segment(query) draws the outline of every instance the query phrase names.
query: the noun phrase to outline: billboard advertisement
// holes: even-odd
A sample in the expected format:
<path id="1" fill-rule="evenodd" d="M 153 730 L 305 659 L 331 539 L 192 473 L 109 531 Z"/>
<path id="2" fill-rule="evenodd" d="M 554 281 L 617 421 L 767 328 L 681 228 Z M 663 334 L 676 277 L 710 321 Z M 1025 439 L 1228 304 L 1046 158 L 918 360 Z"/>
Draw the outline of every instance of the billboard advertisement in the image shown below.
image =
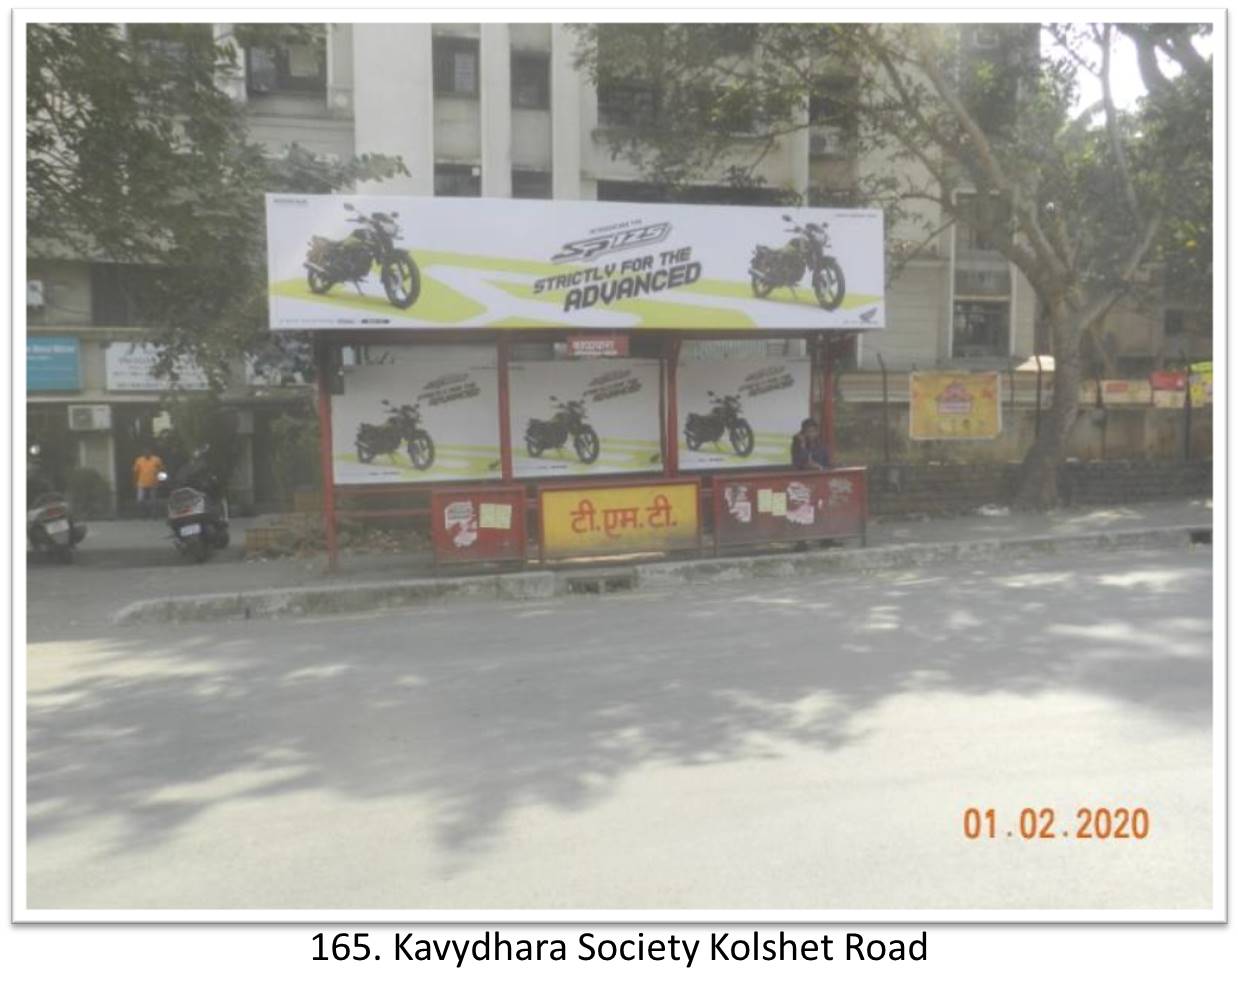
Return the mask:
<path id="1" fill-rule="evenodd" d="M 403 483 L 497 478 L 501 476 L 496 356 L 492 346 L 386 346 L 361 349 L 354 354 L 355 365 L 343 367 L 343 393 L 331 396 L 331 413 L 334 475 L 336 484 Z"/>
<path id="2" fill-rule="evenodd" d="M 178 377 L 175 384 L 169 380 L 156 377 L 153 370 L 157 357 L 157 350 L 147 343 L 114 341 L 107 344 L 105 355 L 106 388 L 110 391 L 152 392 L 169 391 L 173 389 L 200 391 L 209 390 L 210 386 L 207 376 L 200 367 L 190 361 L 181 361 L 176 364 Z"/>
<path id="3" fill-rule="evenodd" d="M 50 391 L 76 391 L 80 389 L 80 345 L 77 337 L 29 337 L 26 341 L 27 377 L 27 392 Z"/>
<path id="4" fill-rule="evenodd" d="M 519 477 L 607 474 L 630 472 L 661 473 L 662 465 L 660 410 L 660 362 L 652 359 L 585 359 L 510 364 L 509 373 L 514 474 Z"/>
<path id="5" fill-rule="evenodd" d="M 545 200 L 268 194 L 266 198 L 270 325 L 272 329 L 576 328 L 612 331 L 708 329 L 730 330 L 877 329 L 885 325 L 882 212 L 870 209 L 781 208 Z"/>
<path id="6" fill-rule="evenodd" d="M 683 469 L 736 468 L 789 465 L 791 438 L 799 431 L 802 420 L 810 415 L 811 361 L 807 358 L 737 357 L 733 358 L 682 360 L 678 369 L 677 396 L 679 427 L 679 466 Z"/>
<path id="7" fill-rule="evenodd" d="M 1000 373 L 996 371 L 982 372 L 936 372 L 914 372 L 910 374 L 910 438 L 917 441 L 997 438 L 1001 431 Z"/>

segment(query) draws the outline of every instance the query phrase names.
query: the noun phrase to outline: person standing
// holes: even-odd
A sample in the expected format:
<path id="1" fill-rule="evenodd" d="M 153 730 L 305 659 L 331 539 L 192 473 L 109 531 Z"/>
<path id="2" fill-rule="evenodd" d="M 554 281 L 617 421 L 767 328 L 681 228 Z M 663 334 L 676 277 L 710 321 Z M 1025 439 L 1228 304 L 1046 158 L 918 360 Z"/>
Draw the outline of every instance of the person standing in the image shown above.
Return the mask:
<path id="1" fill-rule="evenodd" d="M 791 446 L 791 463 L 796 470 L 825 470 L 829 468 L 829 455 L 820 434 L 817 422 L 811 418 L 805 418 L 802 423 L 800 432 L 793 436 Z"/>
<path id="2" fill-rule="evenodd" d="M 134 483 L 138 506 L 144 518 L 149 518 L 156 503 L 159 473 L 164 469 L 164 462 L 149 445 L 144 447 L 140 456 L 134 461 L 133 468 Z"/>

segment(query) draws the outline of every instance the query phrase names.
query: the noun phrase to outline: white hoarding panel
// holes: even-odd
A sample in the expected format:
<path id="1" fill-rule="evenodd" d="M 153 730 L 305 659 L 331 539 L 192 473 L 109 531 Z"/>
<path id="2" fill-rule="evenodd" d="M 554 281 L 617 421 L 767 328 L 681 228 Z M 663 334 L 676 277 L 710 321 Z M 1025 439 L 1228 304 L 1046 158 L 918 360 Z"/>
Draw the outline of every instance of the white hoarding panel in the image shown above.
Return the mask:
<path id="1" fill-rule="evenodd" d="M 632 472 L 661 473 L 663 466 L 659 415 L 660 363 L 655 359 L 585 359 L 511 364 L 509 376 L 512 417 L 513 470 L 517 477 L 564 476 Z"/>
<path id="2" fill-rule="evenodd" d="M 270 325 L 274 329 L 570 328 L 615 331 L 710 329 L 740 332 L 754 330 L 877 329 L 884 326 L 883 224 L 881 211 L 866 209 L 778 208 L 570 201 L 269 194 L 267 202 Z"/>
<path id="3" fill-rule="evenodd" d="M 790 441 L 810 412 L 811 361 L 807 358 L 742 357 L 738 358 L 683 360 L 678 370 L 679 467 L 686 470 L 790 465 Z"/>
<path id="4" fill-rule="evenodd" d="M 336 484 L 424 482 L 496 478 L 501 476 L 498 418 L 497 367 L 494 347 L 372 346 L 354 352 L 357 365 L 344 367 L 342 394 L 332 395 L 332 436 Z"/>

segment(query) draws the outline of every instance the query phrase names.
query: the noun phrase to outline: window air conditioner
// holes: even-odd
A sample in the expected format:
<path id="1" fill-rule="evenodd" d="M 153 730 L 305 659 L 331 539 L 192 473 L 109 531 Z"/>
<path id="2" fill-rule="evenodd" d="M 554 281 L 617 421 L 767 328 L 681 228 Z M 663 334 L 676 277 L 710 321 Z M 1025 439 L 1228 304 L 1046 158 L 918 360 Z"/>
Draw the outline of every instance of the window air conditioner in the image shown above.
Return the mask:
<path id="1" fill-rule="evenodd" d="M 111 410 L 109 405 L 69 405 L 68 410 L 69 428 L 74 431 L 95 431 L 111 429 Z"/>

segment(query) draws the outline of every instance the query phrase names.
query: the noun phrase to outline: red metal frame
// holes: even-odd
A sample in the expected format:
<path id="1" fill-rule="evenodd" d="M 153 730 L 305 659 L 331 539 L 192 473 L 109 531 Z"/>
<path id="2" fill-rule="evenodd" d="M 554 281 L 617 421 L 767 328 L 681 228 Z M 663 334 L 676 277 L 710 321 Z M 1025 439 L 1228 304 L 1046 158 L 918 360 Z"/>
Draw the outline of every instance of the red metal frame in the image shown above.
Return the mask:
<path id="1" fill-rule="evenodd" d="M 826 336 L 823 348 L 822 393 L 821 424 L 824 441 L 831 459 L 835 458 L 836 450 L 835 427 L 835 405 L 833 380 L 834 346 L 832 337 Z"/>
<path id="2" fill-rule="evenodd" d="M 434 564 L 437 568 L 443 562 L 440 554 L 441 540 L 444 535 L 441 512 L 446 503 L 461 497 L 480 503 L 488 499 L 502 499 L 513 505 L 512 544 L 515 548 L 509 555 L 499 554 L 485 555 L 471 554 L 452 558 L 452 562 L 470 562 L 527 561 L 527 504 L 526 489 L 520 484 L 501 487 L 481 487 L 475 488 L 452 486 L 432 488 L 430 496 L 430 507 L 427 511 L 431 518 L 431 535 Z"/>
<path id="3" fill-rule="evenodd" d="M 827 471 L 801 472 L 793 470 L 767 471 L 739 474 L 715 475 L 712 481 L 711 503 L 713 518 L 713 535 L 715 556 L 720 553 L 723 546 L 739 546 L 792 541 L 797 537 L 794 533 L 784 538 L 757 536 L 747 542 L 734 541 L 724 544 L 719 523 L 724 521 L 723 497 L 725 488 L 728 483 L 758 484 L 762 481 L 783 481 L 793 477 L 799 479 L 826 479 L 844 474 L 859 482 L 859 492 L 856 498 L 860 508 L 860 525 L 858 531 L 841 533 L 827 530 L 812 530 L 805 527 L 800 535 L 804 539 L 822 539 L 858 536 L 862 545 L 867 545 L 868 504 L 867 467 L 838 467 Z"/>
<path id="4" fill-rule="evenodd" d="M 676 336 L 671 336 L 663 362 L 665 374 L 664 409 L 664 427 L 665 435 L 664 458 L 664 468 L 669 476 L 675 477 L 679 475 L 677 380 L 677 371 L 681 345 L 681 340 Z"/>
<path id="5" fill-rule="evenodd" d="M 544 539 L 544 517 L 542 513 L 541 500 L 543 494 L 550 491 L 579 490 L 594 487 L 601 488 L 650 487 L 662 484 L 677 486 L 690 485 L 695 487 L 696 521 L 695 549 L 699 552 L 703 547 L 703 517 L 701 513 L 701 479 L 697 477 L 664 476 L 655 478 L 623 479 L 606 482 L 596 482 L 587 478 L 578 478 L 568 482 L 541 484 L 537 487 L 535 498 L 538 539 L 538 560 L 542 565 L 547 562 Z M 652 554 L 666 551 L 648 551 Z"/>

